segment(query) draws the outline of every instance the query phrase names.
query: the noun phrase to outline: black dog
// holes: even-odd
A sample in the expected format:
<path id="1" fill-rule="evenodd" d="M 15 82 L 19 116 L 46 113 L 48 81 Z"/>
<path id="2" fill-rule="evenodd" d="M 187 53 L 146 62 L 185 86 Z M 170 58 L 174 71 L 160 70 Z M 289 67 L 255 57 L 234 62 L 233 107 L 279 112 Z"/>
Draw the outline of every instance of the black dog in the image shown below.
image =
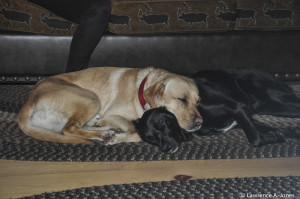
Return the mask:
<path id="1" fill-rule="evenodd" d="M 141 118 L 133 122 L 137 132 L 140 136 L 142 140 L 146 142 L 159 147 L 163 152 L 168 153 L 173 153 L 177 151 L 179 147 L 181 142 L 188 141 L 192 140 L 192 134 L 187 132 L 179 126 L 178 122 L 174 114 L 173 114 L 163 107 L 151 109 L 145 112 Z"/>
<path id="2" fill-rule="evenodd" d="M 300 129 L 296 129 L 286 128 L 279 131 L 251 118 L 253 114 L 259 114 L 276 116 L 294 118 L 300 118 L 300 99 L 293 93 L 291 88 L 268 73 L 252 69 L 227 69 L 229 70 L 211 71 L 201 71 L 195 74 L 193 77 L 198 87 L 201 100 L 198 109 L 203 118 L 203 123 L 201 129 L 195 134 L 202 135 L 214 134 L 227 131 L 236 126 L 243 129 L 250 143 L 254 146 L 262 146 L 270 143 L 283 142 L 286 137 L 300 138 Z"/>

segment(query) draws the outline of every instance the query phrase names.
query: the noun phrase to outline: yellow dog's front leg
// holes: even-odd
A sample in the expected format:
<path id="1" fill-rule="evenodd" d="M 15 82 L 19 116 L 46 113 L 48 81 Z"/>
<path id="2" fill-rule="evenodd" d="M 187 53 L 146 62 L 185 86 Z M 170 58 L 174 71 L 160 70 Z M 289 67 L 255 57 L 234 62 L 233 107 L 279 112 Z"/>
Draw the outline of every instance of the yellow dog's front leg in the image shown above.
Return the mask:
<path id="1" fill-rule="evenodd" d="M 109 129 L 115 131 L 115 132 L 111 137 L 110 139 L 107 139 L 106 145 L 111 145 L 124 142 L 140 142 L 141 140 L 140 136 L 136 133 L 134 125 L 132 123 L 121 116 L 115 115 L 109 115 L 111 116 L 107 116 L 104 118 L 99 120 L 98 125 L 102 127 L 109 127 Z"/>

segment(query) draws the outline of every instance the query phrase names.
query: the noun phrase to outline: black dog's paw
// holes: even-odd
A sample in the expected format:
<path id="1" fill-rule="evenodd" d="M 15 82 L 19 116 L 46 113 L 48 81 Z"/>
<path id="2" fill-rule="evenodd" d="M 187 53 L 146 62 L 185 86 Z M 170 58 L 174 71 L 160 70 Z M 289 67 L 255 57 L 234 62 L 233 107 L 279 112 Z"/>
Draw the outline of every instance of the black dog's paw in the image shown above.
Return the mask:
<path id="1" fill-rule="evenodd" d="M 298 128 L 291 127 L 287 127 L 287 128 L 280 129 L 283 135 L 288 138 L 299 139 L 300 139 L 300 129 Z"/>
<path id="2" fill-rule="evenodd" d="M 202 136 L 215 135 L 220 134 L 220 132 L 219 132 L 214 129 L 202 126 L 199 130 L 194 133 L 194 134 L 198 136 Z"/>
<path id="3" fill-rule="evenodd" d="M 269 132 L 265 132 L 261 134 L 260 135 L 258 139 L 254 140 L 251 142 L 252 146 L 258 147 L 273 143 L 281 143 L 285 142 L 285 137 L 282 133 L 275 131 L 276 132 L 270 131 Z"/>

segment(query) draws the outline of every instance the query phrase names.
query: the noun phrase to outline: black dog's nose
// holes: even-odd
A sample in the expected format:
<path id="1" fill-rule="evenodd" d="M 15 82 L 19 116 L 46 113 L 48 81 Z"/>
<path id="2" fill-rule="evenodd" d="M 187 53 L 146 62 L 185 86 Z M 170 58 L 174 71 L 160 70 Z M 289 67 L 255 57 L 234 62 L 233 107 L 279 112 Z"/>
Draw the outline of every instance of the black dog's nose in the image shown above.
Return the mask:
<path id="1" fill-rule="evenodd" d="M 173 146 L 173 147 L 169 145 L 166 145 L 162 147 L 161 150 L 165 153 L 175 153 L 179 148 L 179 146 Z"/>
<path id="2" fill-rule="evenodd" d="M 165 149 L 161 149 L 165 152 L 169 152 L 171 150 L 171 146 L 167 145 L 163 148 Z"/>

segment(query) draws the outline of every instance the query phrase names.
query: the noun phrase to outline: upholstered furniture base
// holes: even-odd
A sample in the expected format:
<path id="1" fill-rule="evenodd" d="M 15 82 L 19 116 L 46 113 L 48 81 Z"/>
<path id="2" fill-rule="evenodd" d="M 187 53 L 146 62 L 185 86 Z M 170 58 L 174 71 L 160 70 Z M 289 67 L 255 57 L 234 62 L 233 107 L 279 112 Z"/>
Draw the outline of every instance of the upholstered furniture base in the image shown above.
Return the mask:
<path id="1" fill-rule="evenodd" d="M 90 63 L 90 67 L 112 66 L 123 67 L 144 67 L 151 66 L 163 68 L 176 73 L 190 75 L 199 70 L 204 69 L 216 69 L 232 67 L 239 67 L 256 68 L 276 73 L 283 74 L 293 78 L 299 77 L 300 49 L 300 31 L 234 31 L 236 32 L 213 33 L 150 35 L 129 35 L 131 36 L 106 34 L 100 42 L 93 54 Z M 67 36 L 40 35 L 1 31 L 0 36 L 0 69 L 1 81 L 7 80 L 14 81 L 18 80 L 37 81 L 31 77 L 55 75 L 64 72 L 68 57 L 69 48 L 72 37 Z"/>

